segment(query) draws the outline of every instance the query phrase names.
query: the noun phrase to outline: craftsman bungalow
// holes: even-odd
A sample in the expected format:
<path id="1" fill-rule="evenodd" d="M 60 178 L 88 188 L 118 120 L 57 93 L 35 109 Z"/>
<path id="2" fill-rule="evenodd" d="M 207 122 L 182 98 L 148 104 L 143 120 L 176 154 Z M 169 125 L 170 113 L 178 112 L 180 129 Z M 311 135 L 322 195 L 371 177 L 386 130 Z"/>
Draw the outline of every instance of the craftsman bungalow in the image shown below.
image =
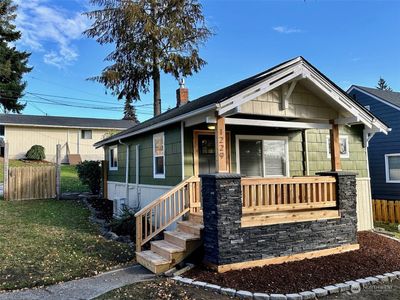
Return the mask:
<path id="1" fill-rule="evenodd" d="M 114 200 L 117 206 L 124 205 L 138 209 L 136 216 L 137 224 L 136 245 L 138 262 L 157 273 L 165 271 L 183 259 L 200 245 L 204 245 L 204 261 L 221 272 L 228 270 L 324 255 L 358 249 L 356 230 L 372 228 L 368 167 L 366 148 L 373 132 L 387 133 L 388 128 L 371 113 L 355 102 L 343 91 L 302 57 L 298 57 L 193 101 L 188 102 L 188 90 L 182 85 L 177 91 L 177 107 L 98 143 L 97 147 L 104 147 L 109 166 L 107 190 L 108 198 Z M 154 240 L 162 231 L 164 240 Z"/>

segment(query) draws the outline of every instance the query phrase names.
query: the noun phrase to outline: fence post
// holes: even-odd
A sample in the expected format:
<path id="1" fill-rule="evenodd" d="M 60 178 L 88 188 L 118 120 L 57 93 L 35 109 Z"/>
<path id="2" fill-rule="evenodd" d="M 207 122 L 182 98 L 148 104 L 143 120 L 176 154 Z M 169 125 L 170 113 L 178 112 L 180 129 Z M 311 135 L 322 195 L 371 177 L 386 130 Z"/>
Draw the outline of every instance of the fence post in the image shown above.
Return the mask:
<path id="1" fill-rule="evenodd" d="M 108 188 L 107 184 L 108 178 L 108 161 L 106 160 L 102 160 L 102 165 L 101 163 L 102 169 L 102 183 L 103 197 L 104 199 L 108 199 Z"/>
<path id="2" fill-rule="evenodd" d="M 8 142 L 5 142 L 4 145 L 4 166 L 3 175 L 4 175 L 3 192 L 4 200 L 9 200 L 9 182 L 8 184 L 9 176 L 9 167 L 8 148 Z"/>
<path id="3" fill-rule="evenodd" d="M 61 183 L 61 168 L 60 170 L 61 164 L 61 146 L 62 145 L 58 144 L 56 146 L 56 199 L 58 200 L 60 199 Z"/>

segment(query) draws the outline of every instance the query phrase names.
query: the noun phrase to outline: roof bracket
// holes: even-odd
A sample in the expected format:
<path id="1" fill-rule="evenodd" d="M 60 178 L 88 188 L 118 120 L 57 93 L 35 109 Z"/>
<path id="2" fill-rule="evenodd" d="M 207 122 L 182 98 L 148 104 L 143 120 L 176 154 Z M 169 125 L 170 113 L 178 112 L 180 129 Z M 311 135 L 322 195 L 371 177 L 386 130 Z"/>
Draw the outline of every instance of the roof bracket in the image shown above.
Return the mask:
<path id="1" fill-rule="evenodd" d="M 297 80 L 293 80 L 290 85 L 289 89 L 287 91 L 287 85 L 282 85 L 281 96 L 281 110 L 284 110 L 288 108 L 289 106 L 289 99 L 297 83 Z"/>

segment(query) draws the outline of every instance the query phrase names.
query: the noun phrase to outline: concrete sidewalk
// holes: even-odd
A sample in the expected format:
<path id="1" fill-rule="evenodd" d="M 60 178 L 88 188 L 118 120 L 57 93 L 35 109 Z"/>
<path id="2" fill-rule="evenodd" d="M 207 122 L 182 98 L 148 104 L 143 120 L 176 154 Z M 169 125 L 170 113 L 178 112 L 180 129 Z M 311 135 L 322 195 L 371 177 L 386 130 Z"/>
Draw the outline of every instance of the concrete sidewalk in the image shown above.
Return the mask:
<path id="1" fill-rule="evenodd" d="M 135 265 L 125 268 L 100 274 L 96 276 L 62 283 L 42 288 L 17 291 L 12 292 L 0 293 L 0 300 L 28 300 L 52 300 L 50 299 L 73 300 L 92 299 L 114 289 L 137 282 L 148 280 L 154 278 L 154 276 L 151 272 L 139 265 Z"/>

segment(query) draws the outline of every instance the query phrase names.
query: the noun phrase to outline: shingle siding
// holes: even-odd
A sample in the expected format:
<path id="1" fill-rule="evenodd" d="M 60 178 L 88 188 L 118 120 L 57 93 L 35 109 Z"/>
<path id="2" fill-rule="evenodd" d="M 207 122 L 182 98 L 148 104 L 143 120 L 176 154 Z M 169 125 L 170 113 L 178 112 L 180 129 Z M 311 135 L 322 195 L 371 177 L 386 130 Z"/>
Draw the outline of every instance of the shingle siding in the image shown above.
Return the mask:
<path id="1" fill-rule="evenodd" d="M 372 139 L 369 144 L 368 152 L 370 169 L 372 195 L 374 198 L 395 199 L 400 199 L 400 184 L 394 183 L 386 183 L 385 164 L 385 154 L 396 153 L 400 153 L 400 124 L 399 120 L 400 116 L 400 111 L 388 105 L 381 102 L 366 94 L 359 91 L 353 90 L 350 94 L 361 104 L 365 106 L 369 105 L 371 112 L 386 123 L 392 130 L 388 135 L 377 133 Z"/>

